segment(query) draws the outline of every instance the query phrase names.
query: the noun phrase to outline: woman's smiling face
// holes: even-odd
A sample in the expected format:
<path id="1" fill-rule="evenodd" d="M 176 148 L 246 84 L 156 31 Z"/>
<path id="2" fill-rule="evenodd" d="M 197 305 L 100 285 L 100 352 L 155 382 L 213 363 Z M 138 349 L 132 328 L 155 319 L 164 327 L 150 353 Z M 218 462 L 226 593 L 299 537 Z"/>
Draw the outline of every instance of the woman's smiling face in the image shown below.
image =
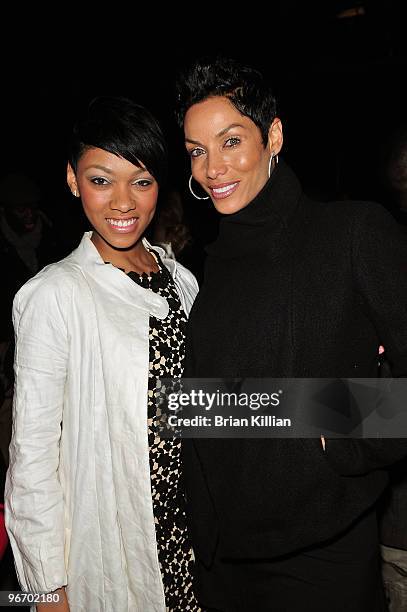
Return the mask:
<path id="1" fill-rule="evenodd" d="M 83 153 L 78 162 L 76 172 L 68 165 L 68 183 L 73 191 L 79 192 L 85 214 L 94 229 L 92 240 L 102 256 L 107 257 L 110 249 L 130 249 L 140 241 L 154 214 L 158 195 L 158 186 L 157 182 L 144 166 L 138 167 L 125 159 L 99 148 L 89 148 Z"/>
<path id="2" fill-rule="evenodd" d="M 275 119 L 270 128 L 268 142 L 264 147 L 260 130 L 250 118 L 241 114 L 226 97 L 211 97 L 190 107 L 185 115 L 184 126 L 186 148 L 191 158 L 191 168 L 193 177 L 210 196 L 214 205 L 219 212 L 225 214 L 234 213 L 248 205 L 260 191 L 268 180 L 269 163 L 271 154 L 277 154 L 281 148 L 282 140 L 281 123 L 279 119 Z"/>

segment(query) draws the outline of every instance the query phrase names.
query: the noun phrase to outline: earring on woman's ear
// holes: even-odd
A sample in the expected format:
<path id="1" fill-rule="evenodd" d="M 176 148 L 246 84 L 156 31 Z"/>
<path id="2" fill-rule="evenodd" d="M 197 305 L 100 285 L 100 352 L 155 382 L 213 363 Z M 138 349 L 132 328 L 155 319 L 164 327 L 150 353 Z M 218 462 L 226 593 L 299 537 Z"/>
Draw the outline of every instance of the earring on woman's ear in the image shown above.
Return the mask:
<path id="1" fill-rule="evenodd" d="M 278 164 L 278 154 L 276 154 L 272 153 L 269 160 L 268 171 L 268 176 L 270 179 L 271 173 L 271 165 L 274 158 L 275 161 L 275 165 Z"/>
<path id="2" fill-rule="evenodd" d="M 74 197 L 79 197 L 79 195 L 77 191 L 75 190 L 71 193 L 73 193 Z"/>
<path id="3" fill-rule="evenodd" d="M 192 188 L 192 173 L 189 180 L 189 189 L 191 193 L 194 197 L 195 198 L 199 200 L 204 200 L 209 199 L 209 196 L 204 197 L 200 197 L 195 194 Z"/>

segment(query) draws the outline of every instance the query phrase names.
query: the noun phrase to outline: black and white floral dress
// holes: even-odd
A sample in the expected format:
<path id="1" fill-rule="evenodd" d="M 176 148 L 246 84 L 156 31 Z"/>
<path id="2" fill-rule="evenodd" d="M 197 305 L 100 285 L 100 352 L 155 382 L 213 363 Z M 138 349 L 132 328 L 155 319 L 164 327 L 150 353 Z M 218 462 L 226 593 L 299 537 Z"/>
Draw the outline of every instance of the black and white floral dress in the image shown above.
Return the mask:
<path id="1" fill-rule="evenodd" d="M 192 584 L 193 554 L 187 531 L 185 509 L 185 502 L 180 457 L 180 440 L 176 438 L 164 439 L 157 435 L 157 427 L 160 416 L 160 409 L 156 401 L 157 379 L 161 377 L 176 378 L 182 375 L 184 361 L 186 318 L 173 280 L 169 272 L 162 263 L 157 253 L 153 252 L 159 266 L 159 272 L 140 275 L 132 271 L 128 274 L 130 278 L 145 288 L 153 291 L 166 298 L 169 305 L 169 313 L 164 320 L 150 316 L 149 345 L 148 425 L 150 460 L 151 486 L 159 561 L 164 587 L 167 610 L 171 612 L 197 611 L 201 610 L 195 597 Z"/>

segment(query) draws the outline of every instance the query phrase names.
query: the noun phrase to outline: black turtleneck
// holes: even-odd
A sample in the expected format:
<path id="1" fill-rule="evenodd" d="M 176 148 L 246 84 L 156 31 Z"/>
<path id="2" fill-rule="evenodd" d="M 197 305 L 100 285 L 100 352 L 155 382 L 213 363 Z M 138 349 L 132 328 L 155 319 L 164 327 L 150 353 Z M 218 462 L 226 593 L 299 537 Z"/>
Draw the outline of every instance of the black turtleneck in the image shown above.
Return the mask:
<path id="1" fill-rule="evenodd" d="M 222 218 L 218 239 L 209 247 L 203 285 L 190 315 L 185 375 L 191 377 L 368 377 L 377 375 L 377 356 L 379 343 L 386 347 L 395 376 L 407 376 L 407 240 L 385 209 L 377 204 L 356 202 L 320 203 L 308 200 L 291 170 L 281 160 L 270 179 L 255 199 L 239 212 Z M 199 439 L 183 441 L 184 465 L 192 539 L 197 558 L 197 583 L 203 596 L 222 588 L 222 575 L 213 578 L 211 567 L 214 559 L 263 559 L 289 554 L 337 536 L 373 506 L 387 483 L 386 467 L 407 454 L 407 442 L 401 438 L 397 440 L 328 440 L 325 453 L 319 439 Z"/>
<path id="2" fill-rule="evenodd" d="M 296 216 L 301 196 L 301 189 L 294 173 L 282 161 L 275 168 L 270 179 L 252 202 L 236 213 L 223 216 L 220 222 L 218 239 L 207 248 L 207 259 L 203 286 L 191 314 L 190 327 L 199 350 L 190 355 L 186 373 L 192 377 L 280 376 L 281 353 L 287 350 L 290 333 L 290 322 L 287 318 L 287 298 L 291 280 L 290 263 L 295 245 L 292 234 L 297 227 Z"/>

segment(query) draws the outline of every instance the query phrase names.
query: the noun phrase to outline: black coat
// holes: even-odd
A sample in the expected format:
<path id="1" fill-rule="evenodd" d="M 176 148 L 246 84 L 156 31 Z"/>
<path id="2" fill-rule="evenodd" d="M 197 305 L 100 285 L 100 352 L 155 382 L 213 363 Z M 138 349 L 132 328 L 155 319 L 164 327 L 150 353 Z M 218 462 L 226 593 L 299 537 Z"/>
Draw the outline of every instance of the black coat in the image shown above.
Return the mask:
<path id="1" fill-rule="evenodd" d="M 407 238 L 386 210 L 378 204 L 362 202 L 319 203 L 308 200 L 290 169 L 281 161 L 271 179 L 256 198 L 242 211 L 221 220 L 219 238 L 209 249 L 203 286 L 190 314 L 186 375 L 190 377 L 377 377 L 377 355 L 379 344 L 385 345 L 394 376 L 407 376 Z M 377 501 L 388 480 L 386 467 L 407 454 L 407 440 L 328 440 L 325 454 L 318 439 L 278 440 L 231 440 L 197 439 L 183 441 L 184 471 L 193 544 L 200 563 L 210 566 L 215 554 L 230 559 L 257 559 L 274 557 L 325 541 L 343 531 Z"/>

